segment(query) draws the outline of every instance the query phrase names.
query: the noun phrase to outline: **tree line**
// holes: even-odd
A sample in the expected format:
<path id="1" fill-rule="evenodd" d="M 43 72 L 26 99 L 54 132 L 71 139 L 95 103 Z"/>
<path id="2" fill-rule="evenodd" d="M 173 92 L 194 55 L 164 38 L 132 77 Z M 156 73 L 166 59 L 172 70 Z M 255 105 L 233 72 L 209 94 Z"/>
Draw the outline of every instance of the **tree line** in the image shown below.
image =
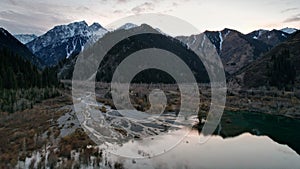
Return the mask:
<path id="1" fill-rule="evenodd" d="M 271 60 L 272 66 L 267 65 L 268 70 L 269 68 L 270 84 L 271 86 L 275 86 L 279 88 L 280 89 L 284 88 L 289 89 L 294 85 L 296 77 L 296 69 L 291 57 L 290 51 L 287 49 L 282 50 L 282 51 L 275 55 L 272 55 Z"/>
<path id="2" fill-rule="evenodd" d="M 5 49 L 0 49 L 0 89 L 16 89 L 23 88 L 25 89 L 35 87 L 40 87 L 38 88 L 47 87 L 58 86 L 59 82 L 56 76 L 56 70 L 52 68 L 45 68 L 44 70 L 40 70 L 28 61 L 25 60 L 21 57 L 9 50 L 4 48 Z"/>
<path id="3" fill-rule="evenodd" d="M 23 110 L 28 108 L 32 108 L 34 104 L 43 100 L 49 98 L 55 97 L 61 95 L 57 89 L 60 85 L 56 72 L 55 68 L 46 68 L 42 70 L 38 69 L 35 65 L 24 59 L 13 52 L 5 48 L 0 49 L 0 111 L 9 112 L 11 113 L 16 111 Z"/>

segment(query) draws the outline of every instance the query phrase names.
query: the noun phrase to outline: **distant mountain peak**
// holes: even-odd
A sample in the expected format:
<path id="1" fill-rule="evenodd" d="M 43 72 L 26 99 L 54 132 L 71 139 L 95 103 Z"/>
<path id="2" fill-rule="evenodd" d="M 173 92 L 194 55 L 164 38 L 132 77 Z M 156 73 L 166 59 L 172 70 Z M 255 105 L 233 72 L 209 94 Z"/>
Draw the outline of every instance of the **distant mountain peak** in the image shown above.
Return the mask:
<path id="1" fill-rule="evenodd" d="M 90 26 L 84 21 L 80 21 L 78 22 L 74 22 L 66 25 L 62 25 L 56 26 L 52 29 L 47 32 L 34 40 L 26 44 L 29 49 L 41 59 L 42 59 L 47 66 L 55 65 L 64 58 L 68 58 L 73 55 L 77 54 L 84 49 L 86 42 L 93 43 L 103 36 L 108 31 L 98 23 L 94 23 Z"/>
<path id="2" fill-rule="evenodd" d="M 256 39 L 260 39 L 261 36 L 266 33 L 270 31 L 264 29 L 260 29 L 255 31 L 254 31 L 248 34 L 252 34 L 254 36 L 251 38 L 258 40 Z"/>
<path id="3" fill-rule="evenodd" d="M 281 31 L 286 33 L 291 34 L 295 33 L 297 30 L 296 28 L 291 28 L 287 27 L 282 29 L 281 30 Z"/>
<path id="4" fill-rule="evenodd" d="M 93 24 L 88 27 L 91 29 L 98 29 L 103 28 L 99 23 L 95 22 Z"/>
<path id="5" fill-rule="evenodd" d="M 35 39 L 36 38 L 38 37 L 34 34 L 17 34 L 13 36 L 21 42 L 21 43 L 26 44 L 31 41 Z"/>
<path id="6" fill-rule="evenodd" d="M 140 25 L 140 27 L 145 28 L 155 29 L 150 25 L 145 23 L 144 23 Z"/>
<path id="7" fill-rule="evenodd" d="M 16 54 L 26 60 L 29 61 L 35 65 L 40 68 L 42 68 L 42 65 L 40 60 L 31 53 L 29 49 L 12 35 L 6 30 L 4 28 L 0 28 L 0 49 L 5 48 Z"/>
<path id="8" fill-rule="evenodd" d="M 123 29 L 126 30 L 131 29 L 137 27 L 138 27 L 138 25 L 131 23 L 127 23 L 123 25 L 118 28 L 117 30 Z"/>
<path id="9" fill-rule="evenodd" d="M 285 41 L 290 35 L 288 33 L 282 32 L 284 31 L 274 29 L 270 30 L 259 29 L 249 33 L 250 34 L 246 34 L 247 37 L 256 40 L 260 41 L 268 45 L 270 45 L 270 47 L 273 47 Z"/>
<path id="10" fill-rule="evenodd" d="M 227 31 L 233 32 L 237 32 L 239 31 L 229 28 L 225 28 L 220 32 L 229 32 Z"/>
<path id="11" fill-rule="evenodd" d="M 76 26 L 80 25 L 84 26 L 88 26 L 88 24 L 84 21 L 77 21 L 75 22 L 70 23 L 66 26 Z"/>

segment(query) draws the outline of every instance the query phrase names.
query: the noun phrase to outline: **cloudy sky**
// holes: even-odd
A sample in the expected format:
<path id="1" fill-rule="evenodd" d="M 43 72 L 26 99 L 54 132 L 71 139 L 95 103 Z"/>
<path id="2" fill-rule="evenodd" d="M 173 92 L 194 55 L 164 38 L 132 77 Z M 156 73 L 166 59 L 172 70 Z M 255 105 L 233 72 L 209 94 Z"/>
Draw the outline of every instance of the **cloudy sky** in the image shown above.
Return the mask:
<path id="1" fill-rule="evenodd" d="M 265 29 L 279 29 L 285 27 L 291 27 L 300 28 L 300 0 L 253 0 L 249 1 L 243 0 L 79 0 L 1 0 L 0 5 L 0 27 L 3 27 L 14 34 L 19 33 L 34 33 L 38 35 L 42 34 L 56 25 L 69 23 L 75 21 L 85 20 L 89 24 L 97 22 L 104 26 L 121 18 L 131 15 L 145 13 L 158 13 L 171 15 L 182 19 L 192 24 L 201 31 L 208 30 L 221 30 L 226 27 L 238 30 L 244 33 L 247 33 L 253 30 L 262 28 Z"/>

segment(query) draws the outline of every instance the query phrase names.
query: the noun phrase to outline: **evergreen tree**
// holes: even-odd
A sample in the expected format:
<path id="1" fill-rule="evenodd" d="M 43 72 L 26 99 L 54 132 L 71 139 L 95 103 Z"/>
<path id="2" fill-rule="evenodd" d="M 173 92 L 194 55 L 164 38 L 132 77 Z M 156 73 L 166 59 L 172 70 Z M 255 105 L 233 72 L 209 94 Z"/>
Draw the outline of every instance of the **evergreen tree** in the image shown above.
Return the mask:
<path id="1" fill-rule="evenodd" d="M 274 54 L 271 58 L 271 61 L 273 64 L 272 70 L 270 72 L 271 77 L 270 84 L 273 86 L 275 86 L 281 89 L 284 88 L 288 87 L 289 85 L 294 84 L 296 76 L 296 71 L 295 67 L 292 62 L 291 59 L 290 53 L 288 49 L 285 49 L 277 55 L 275 56 Z"/>
<path id="2" fill-rule="evenodd" d="M 0 62 L 1 66 L 0 77 L 1 82 L 0 83 L 0 89 L 2 88 L 11 89 L 24 88 L 39 87 L 43 87 L 58 86 L 59 83 L 57 78 L 56 71 L 52 68 L 45 68 L 47 69 L 41 71 L 39 70 L 33 65 L 29 62 L 24 60 L 22 57 L 15 55 L 11 52 L 6 49 L 0 49 Z"/>

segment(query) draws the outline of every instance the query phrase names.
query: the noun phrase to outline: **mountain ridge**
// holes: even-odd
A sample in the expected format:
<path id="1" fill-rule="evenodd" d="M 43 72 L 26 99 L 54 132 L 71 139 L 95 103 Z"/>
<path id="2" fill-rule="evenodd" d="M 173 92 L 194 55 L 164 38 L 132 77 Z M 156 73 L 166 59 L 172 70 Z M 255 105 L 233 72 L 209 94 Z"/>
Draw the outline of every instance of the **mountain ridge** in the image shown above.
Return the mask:
<path id="1" fill-rule="evenodd" d="M 22 43 L 25 44 L 37 38 L 38 36 L 34 34 L 14 34 L 16 35 L 12 35 L 17 39 Z"/>
<path id="2" fill-rule="evenodd" d="M 108 33 L 101 38 L 97 43 L 101 43 L 101 41 L 109 40 L 112 37 L 116 37 L 121 36 L 124 34 L 133 34 L 128 38 L 124 39 L 118 43 L 106 54 L 101 63 L 97 72 L 96 77 L 96 81 L 106 82 L 110 81 L 114 72 L 114 71 L 124 58 L 137 51 L 142 49 L 153 48 L 159 48 L 167 50 L 172 53 L 176 54 L 191 67 L 194 71 L 196 80 L 200 82 L 208 82 L 208 76 L 206 71 L 202 63 L 199 59 L 195 53 L 190 50 L 178 40 L 174 38 L 160 34 L 157 30 L 146 24 L 141 24 L 143 25 L 127 30 L 123 29 L 119 29 Z M 166 73 L 162 73 L 156 70 L 150 70 L 151 73 L 147 72 L 142 72 L 137 75 L 133 81 L 138 83 L 142 82 L 146 83 L 151 82 L 159 82 L 166 83 L 168 82 L 172 83 L 174 79 L 170 78 Z M 76 60 L 76 57 L 72 57 L 71 59 L 67 60 L 65 64 L 60 67 L 58 75 L 62 79 L 72 79 L 72 74 Z M 89 48 L 86 49 L 88 50 L 82 53 L 89 53 Z M 89 56 L 84 56 L 85 59 Z M 141 32 L 148 32 L 146 34 Z"/>
<path id="3" fill-rule="evenodd" d="M 25 89 L 35 87 L 45 87 L 53 85 L 54 86 L 59 84 L 56 77 L 56 73 L 52 70 L 45 68 L 41 67 L 41 64 L 38 58 L 34 55 L 19 41 L 11 34 L 3 28 L 0 28 L 0 70 L 1 68 L 0 75 L 0 89 Z M 2 105 L 0 109 L 1 110 Z"/>
<path id="4" fill-rule="evenodd" d="M 74 22 L 67 25 L 60 25 L 56 26 L 37 38 L 30 42 L 26 44 L 29 49 L 41 59 L 43 60 L 46 66 L 54 66 L 58 64 L 61 60 L 77 53 L 78 54 L 83 49 L 85 44 L 89 41 L 95 42 L 105 34 L 108 31 L 96 22 L 89 26 L 84 20 L 79 22 Z"/>
<path id="5" fill-rule="evenodd" d="M 259 87 L 266 86 L 264 87 L 274 86 L 280 88 L 287 88 L 291 89 L 293 85 L 294 86 L 298 86 L 300 83 L 300 50 L 299 52 L 300 44 L 300 31 L 297 31 L 286 41 L 280 44 L 272 49 L 262 57 L 244 68 L 235 73 L 229 80 L 243 88 Z"/>
<path id="6" fill-rule="evenodd" d="M 270 46 L 258 40 L 250 38 L 238 31 L 232 29 L 226 28 L 220 31 L 205 31 L 204 33 L 211 42 L 215 47 L 223 63 L 226 72 L 231 74 L 248 64 L 252 61 L 259 57 L 264 53 L 269 50 Z M 181 36 L 175 38 L 185 41 L 184 39 L 189 39 L 192 41 L 186 42 L 189 46 L 189 43 L 193 43 L 194 39 L 188 38 L 192 36 Z"/>
<path id="7" fill-rule="evenodd" d="M 273 29 L 274 30 L 262 30 L 262 29 L 253 31 L 247 34 L 244 34 L 236 30 L 228 28 L 224 28 L 223 30 L 217 31 L 205 31 L 204 33 L 215 47 L 221 58 L 226 72 L 230 74 L 233 74 L 262 56 L 271 49 L 289 38 L 292 34 L 284 32 L 286 31 L 296 30 L 292 28 L 284 28 L 285 31 Z M 84 49 L 87 42 L 94 43 L 105 35 L 108 31 L 98 23 L 94 23 L 89 26 L 85 21 L 81 21 L 77 22 L 73 22 L 66 25 L 58 25 L 49 30 L 45 34 L 38 37 L 25 45 L 44 62 L 45 66 L 55 66 L 65 59 L 76 56 L 78 54 Z M 130 30 L 139 26 L 131 23 L 127 23 L 116 29 L 114 31 L 122 29 L 126 30 Z M 174 37 L 180 40 L 187 39 L 191 40 L 193 35 L 189 36 L 182 36 Z M 187 42 L 188 45 L 193 42 Z"/>
<path id="8" fill-rule="evenodd" d="M 0 47 L 1 49 L 5 48 L 14 53 L 15 54 L 19 55 L 21 57 L 25 60 L 30 62 L 35 65 L 39 68 L 42 69 L 43 67 L 43 62 L 33 54 L 30 51 L 27 47 L 18 40 L 11 34 L 6 30 L 5 29 L 0 27 Z"/>

